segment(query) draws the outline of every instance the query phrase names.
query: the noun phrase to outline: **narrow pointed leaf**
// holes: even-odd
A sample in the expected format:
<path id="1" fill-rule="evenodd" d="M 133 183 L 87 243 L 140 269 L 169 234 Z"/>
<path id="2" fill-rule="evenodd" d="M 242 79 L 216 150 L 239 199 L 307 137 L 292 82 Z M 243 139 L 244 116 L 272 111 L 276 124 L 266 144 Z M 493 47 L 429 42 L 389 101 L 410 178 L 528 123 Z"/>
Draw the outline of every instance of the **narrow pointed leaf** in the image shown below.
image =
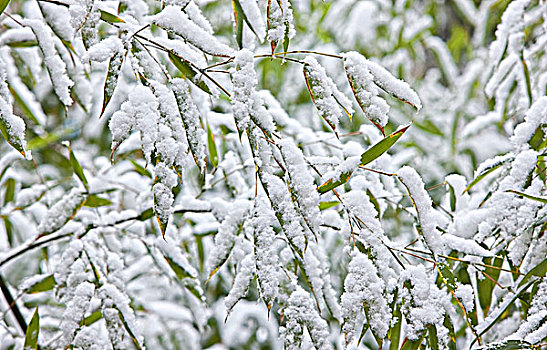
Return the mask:
<path id="1" fill-rule="evenodd" d="M 83 169 L 79 162 L 75 156 L 71 148 L 70 147 L 68 148 L 69 152 L 69 160 L 71 165 L 74 172 L 80 180 L 86 189 L 87 190 L 89 190 L 89 187 L 88 182 L 83 171 Z"/>
<path id="2" fill-rule="evenodd" d="M 125 21 L 116 15 L 110 13 L 100 9 L 101 19 L 102 20 L 111 24 L 118 23 L 125 23 Z"/>
<path id="3" fill-rule="evenodd" d="M 339 186 L 344 184 L 348 181 L 352 174 L 351 170 L 350 172 L 346 172 L 341 174 L 339 179 L 338 180 L 332 179 L 330 179 L 317 188 L 317 191 L 322 194 L 327 192 Z"/>
<path id="4" fill-rule="evenodd" d="M 386 137 L 368 149 L 362 154 L 361 159 L 361 165 L 365 165 L 373 161 L 379 157 L 393 146 L 397 141 L 406 131 L 410 126 L 410 124 L 396 131 L 390 135 Z"/>
<path id="5" fill-rule="evenodd" d="M 207 122 L 207 132 L 208 146 L 210 162 L 211 162 L 212 166 L 216 168 L 218 164 L 219 159 L 216 146 L 214 139 L 214 135 L 213 135 L 209 125 Z"/>
<path id="6" fill-rule="evenodd" d="M 319 209 L 322 211 L 336 206 L 341 203 L 338 201 L 328 201 L 324 202 L 320 202 L 319 205 Z"/>
<path id="7" fill-rule="evenodd" d="M 10 119 L 5 119 L 3 115 L 0 115 L 0 132 L 8 143 L 15 149 L 25 157 L 25 140 L 15 133 L 12 130 L 10 122 L 8 120 Z M 14 118 L 20 118 L 14 115 L 13 115 Z"/>
<path id="8" fill-rule="evenodd" d="M 489 166 L 484 168 L 474 179 L 465 189 L 463 193 L 465 193 L 468 191 L 489 174 L 497 169 L 507 162 L 513 160 L 513 158 L 506 158 L 504 159 L 494 163 Z"/>
<path id="9" fill-rule="evenodd" d="M 171 61 L 180 72 L 185 77 L 192 83 L 202 90 L 209 94 L 211 94 L 210 90 L 206 83 L 202 80 L 195 81 L 195 78 L 199 73 L 193 68 L 189 62 L 176 55 L 171 52 L 169 52 L 168 56 Z"/>
<path id="10" fill-rule="evenodd" d="M 14 200 L 15 192 L 15 187 L 16 183 L 14 179 L 10 178 L 5 181 L 5 186 L 6 188 L 4 194 L 4 206 L 13 201 Z"/>
<path id="11" fill-rule="evenodd" d="M 28 326 L 25 336 L 24 349 L 38 349 L 39 324 L 39 320 L 38 307 L 37 307 Z"/>
<path id="12" fill-rule="evenodd" d="M 124 50 L 120 50 L 111 57 L 110 59 L 104 86 L 103 99 L 103 104 L 101 112 L 99 118 L 104 114 L 105 110 L 113 95 L 116 87 L 118 85 L 118 81 L 122 66 L 125 55 Z"/>
<path id="13" fill-rule="evenodd" d="M 104 206 L 108 206 L 112 204 L 110 200 L 103 198 L 93 194 L 88 196 L 86 201 L 85 204 L 86 207 L 90 207 L 94 208 Z"/>
<path id="14" fill-rule="evenodd" d="M 508 192 L 513 193 L 526 198 L 542 203 L 547 203 L 547 198 L 539 197 L 527 194 L 519 191 L 513 190 L 508 190 L 505 192 Z"/>
<path id="15" fill-rule="evenodd" d="M 547 273 L 547 259 L 546 257 L 543 261 L 533 268 L 527 273 L 519 284 L 518 286 L 519 288 L 527 282 L 532 276 L 545 277 Z"/>
<path id="16" fill-rule="evenodd" d="M 10 1 L 11 0 L 0 0 L 0 15 L 2 14 L 7 7 Z"/>
<path id="17" fill-rule="evenodd" d="M 54 278 L 53 274 L 49 275 L 27 287 L 24 291 L 29 294 L 31 294 L 48 291 L 53 289 L 55 285 L 56 282 Z"/>

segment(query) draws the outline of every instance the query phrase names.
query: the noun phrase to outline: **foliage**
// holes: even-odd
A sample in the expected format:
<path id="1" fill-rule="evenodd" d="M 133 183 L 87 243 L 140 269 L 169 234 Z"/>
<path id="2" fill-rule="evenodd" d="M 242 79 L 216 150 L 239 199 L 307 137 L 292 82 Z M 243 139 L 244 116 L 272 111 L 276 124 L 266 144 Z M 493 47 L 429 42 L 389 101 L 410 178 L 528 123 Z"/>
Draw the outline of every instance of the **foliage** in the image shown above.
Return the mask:
<path id="1" fill-rule="evenodd" d="M 378 348 L 389 349 L 539 349 L 547 344 L 547 206 L 545 162 L 547 113 L 547 4 L 543 1 L 405 0 L 400 1 L 316 0 L 119 0 L 0 0 L 0 130 L 6 142 L 0 143 L 0 281 L 2 305 L 0 349 L 200 349 L 309 349 Z"/>

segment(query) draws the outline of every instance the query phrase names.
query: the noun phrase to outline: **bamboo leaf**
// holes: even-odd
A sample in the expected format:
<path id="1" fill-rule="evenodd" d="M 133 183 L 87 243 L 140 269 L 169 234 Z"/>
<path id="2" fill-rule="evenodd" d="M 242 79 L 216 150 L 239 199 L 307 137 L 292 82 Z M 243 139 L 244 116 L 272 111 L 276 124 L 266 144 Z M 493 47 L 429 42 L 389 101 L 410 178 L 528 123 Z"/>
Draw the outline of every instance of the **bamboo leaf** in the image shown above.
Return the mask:
<path id="1" fill-rule="evenodd" d="M 84 186 L 87 191 L 89 191 L 89 187 L 88 182 L 83 171 L 83 169 L 79 162 L 75 156 L 71 148 L 69 147 L 68 146 L 69 154 L 69 160 L 73 170 Z"/>
<path id="2" fill-rule="evenodd" d="M 519 288 L 523 285 L 533 276 L 537 276 L 543 278 L 547 273 L 547 259 L 546 257 L 543 261 L 529 271 L 523 278 L 521 282 L 520 282 L 518 286 Z"/>
<path id="3" fill-rule="evenodd" d="M 110 59 L 106 77 L 103 90 L 103 104 L 101 112 L 99 118 L 104 114 L 105 110 L 113 95 L 116 87 L 118 85 L 118 81 L 124 59 L 125 55 L 125 50 L 120 50 L 113 55 Z"/>
<path id="4" fill-rule="evenodd" d="M 209 125 L 207 122 L 207 138 L 208 142 L 209 158 L 212 165 L 215 169 L 218 165 L 219 159 L 216 146 L 214 139 L 214 135 L 213 135 Z"/>
<path id="5" fill-rule="evenodd" d="M 485 177 L 489 174 L 497 169 L 507 162 L 512 160 L 514 158 L 506 158 L 504 159 L 499 161 L 484 168 L 475 178 L 465 189 L 463 193 L 465 193 L 468 191 Z"/>
<path id="6" fill-rule="evenodd" d="M 25 140 L 18 135 L 12 131 L 11 125 L 9 119 L 5 119 L 3 115 L 0 115 L 0 132 L 7 142 L 11 146 L 24 156 L 25 156 Z M 13 115 L 13 118 L 20 118 L 20 117 Z"/>
<path id="7" fill-rule="evenodd" d="M 0 0 L 0 15 L 2 14 L 7 7 L 10 2 L 10 0 Z"/>
<path id="8" fill-rule="evenodd" d="M 485 278 L 478 281 L 478 292 L 479 302 L 483 310 L 484 314 L 487 314 L 492 300 L 492 294 L 495 284 L 499 276 L 500 270 L 493 268 L 485 268 L 484 273 L 491 277 L 494 281 L 489 278 Z M 504 258 L 496 257 L 492 262 L 492 258 L 487 258 L 483 259 L 483 263 L 487 265 L 491 265 L 499 268 L 503 263 Z"/>
<path id="9" fill-rule="evenodd" d="M 532 200 L 537 201 L 541 203 L 547 203 L 547 198 L 539 197 L 527 194 L 519 191 L 513 190 L 508 190 L 505 192 L 513 193 L 518 195 Z"/>
<path id="10" fill-rule="evenodd" d="M 130 160 L 130 161 L 133 165 L 135 169 L 134 170 L 141 175 L 148 177 L 148 178 L 152 179 L 152 175 L 149 170 L 148 170 L 139 164 L 135 161 L 134 160 Z"/>
<path id="11" fill-rule="evenodd" d="M 38 349 L 39 324 L 39 318 L 38 307 L 37 307 L 28 326 L 25 336 L 24 348 L 25 350 L 30 349 Z"/>
<path id="12" fill-rule="evenodd" d="M 100 9 L 101 19 L 102 20 L 111 24 L 120 23 L 125 23 L 125 21 L 116 15 L 110 13 Z"/>
<path id="13" fill-rule="evenodd" d="M 6 188 L 4 194 L 4 206 L 13 201 L 14 200 L 15 192 L 15 187 L 16 183 L 14 179 L 12 178 L 8 178 L 5 182 L 5 186 Z"/>
<path id="14" fill-rule="evenodd" d="M 195 80 L 195 78 L 198 74 L 189 62 L 169 51 L 168 55 L 170 60 L 181 73 L 185 77 L 193 84 L 205 92 L 211 94 L 210 90 L 206 83 L 202 80 Z"/>
<path id="15" fill-rule="evenodd" d="M 319 208 L 321 211 L 326 210 L 333 207 L 334 207 L 341 203 L 338 201 L 327 201 L 323 202 L 320 202 L 319 204 Z"/>
<path id="16" fill-rule="evenodd" d="M 368 149 L 362 154 L 361 159 L 361 165 L 365 165 L 372 162 L 379 157 L 393 146 L 397 141 L 406 131 L 410 126 L 410 124 L 396 131 L 390 135 L 386 137 Z"/>
<path id="17" fill-rule="evenodd" d="M 417 350 L 420 346 L 427 332 L 423 331 L 420 335 L 418 339 L 414 340 L 409 340 L 407 337 L 403 342 L 403 346 L 402 344 L 401 350 Z"/>
<path id="18" fill-rule="evenodd" d="M 42 279 L 37 281 L 31 285 L 27 287 L 24 291 L 29 294 L 31 294 L 48 291 L 53 289 L 55 285 L 56 282 L 53 274 L 51 274 Z"/>
<path id="19" fill-rule="evenodd" d="M 97 208 L 95 207 L 107 206 L 112 205 L 112 203 L 109 199 L 102 198 L 94 194 L 90 195 L 88 195 L 85 204 L 86 207 Z"/>
<path id="20" fill-rule="evenodd" d="M 398 350 L 399 348 L 400 337 L 402 324 L 402 320 L 403 318 L 400 309 L 400 305 L 398 304 L 397 303 L 393 313 L 393 318 L 397 318 L 397 322 L 395 324 L 391 329 L 390 334 L 390 345 L 389 350 Z"/>
<path id="21" fill-rule="evenodd" d="M 83 322 L 85 326 L 89 326 L 99 320 L 103 318 L 103 315 L 101 310 L 100 309 L 93 312 L 93 313 L 88 316 L 84 318 Z"/>
<path id="22" fill-rule="evenodd" d="M 171 268 L 175 273 L 177 277 L 177 278 L 181 280 L 188 277 L 192 277 L 192 276 L 189 272 L 184 269 L 184 267 L 179 264 L 178 264 L 172 259 L 167 256 L 164 255 L 165 260 L 166 260 Z"/>
<path id="23" fill-rule="evenodd" d="M 339 179 L 338 180 L 332 179 L 330 179 L 317 188 L 317 191 L 322 194 L 327 192 L 339 186 L 344 184 L 348 181 L 351 176 L 353 172 L 349 171 L 351 172 L 346 172 L 341 174 Z"/>

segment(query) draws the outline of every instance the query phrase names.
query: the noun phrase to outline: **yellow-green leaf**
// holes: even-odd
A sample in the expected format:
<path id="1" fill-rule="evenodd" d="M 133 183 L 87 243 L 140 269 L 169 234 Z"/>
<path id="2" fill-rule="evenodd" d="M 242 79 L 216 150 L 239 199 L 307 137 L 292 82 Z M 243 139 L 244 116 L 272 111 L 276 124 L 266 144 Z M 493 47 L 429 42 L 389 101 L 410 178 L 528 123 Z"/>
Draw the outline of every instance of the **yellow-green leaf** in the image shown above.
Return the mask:
<path id="1" fill-rule="evenodd" d="M 397 141 L 406 131 L 410 126 L 410 124 L 396 131 L 383 139 L 368 149 L 362 154 L 361 159 L 361 165 L 365 165 L 373 161 L 379 157 L 393 146 Z"/>
<path id="2" fill-rule="evenodd" d="M 339 179 L 338 180 L 332 179 L 330 179 L 317 188 L 317 191 L 322 194 L 331 190 L 339 186 L 344 184 L 348 181 L 352 174 L 352 170 L 341 174 Z"/>
<path id="3" fill-rule="evenodd" d="M 475 178 L 465 189 L 463 193 L 465 193 L 468 191 L 485 177 L 492 172 L 500 167 L 507 162 L 513 160 L 513 158 L 505 158 L 505 159 L 498 161 L 491 165 L 484 168 Z"/>
<path id="4" fill-rule="evenodd" d="M 86 189 L 87 190 L 89 190 L 89 187 L 88 182 L 83 171 L 83 169 L 79 162 L 75 156 L 71 148 L 69 147 L 68 146 L 69 154 L 69 160 L 71 165 L 74 172 L 80 180 Z"/>
<path id="5" fill-rule="evenodd" d="M 48 275 L 42 279 L 37 281 L 31 285 L 26 288 L 25 291 L 26 293 L 31 294 L 48 291 L 53 289 L 55 285 L 56 282 L 54 278 L 53 274 L 49 275 Z"/>
<path id="6" fill-rule="evenodd" d="M 519 191 L 513 190 L 508 190 L 505 192 L 508 192 L 513 193 L 526 198 L 543 203 L 547 203 L 547 198 L 539 197 L 527 194 Z"/>
<path id="7" fill-rule="evenodd" d="M 94 194 L 87 196 L 87 199 L 84 206 L 94 208 L 104 206 L 108 206 L 112 204 L 113 203 L 109 200 L 104 198 L 102 198 Z"/>
<path id="8" fill-rule="evenodd" d="M 100 10 L 101 16 L 101 20 L 102 20 L 111 24 L 118 23 L 125 23 L 125 21 L 116 15 L 110 13 L 103 10 Z"/>
<path id="9" fill-rule="evenodd" d="M 185 77 L 192 83 L 202 90 L 209 94 L 211 94 L 210 90 L 206 83 L 202 80 L 195 81 L 194 79 L 198 73 L 196 71 L 189 62 L 169 51 L 168 55 L 170 60 L 181 73 Z"/>
<path id="10" fill-rule="evenodd" d="M 39 324 L 39 320 L 38 307 L 37 307 L 29 324 L 25 336 L 24 349 L 38 349 Z"/>
<path id="11" fill-rule="evenodd" d="M 11 0 L 0 0 L 0 15 L 2 14 L 7 7 L 10 1 Z"/>
<path id="12" fill-rule="evenodd" d="M 120 50 L 113 55 L 110 59 L 106 77 L 103 90 L 103 104 L 101 112 L 99 118 L 104 114 L 105 110 L 113 95 L 115 89 L 118 83 L 118 79 L 120 74 L 125 54 L 125 50 Z"/>
<path id="13" fill-rule="evenodd" d="M 214 140 L 214 136 L 211 131 L 209 124 L 207 122 L 207 134 L 208 146 L 210 162 L 211 162 L 212 166 L 216 168 L 218 166 L 218 162 L 219 160 L 216 145 Z"/>
<path id="14" fill-rule="evenodd" d="M 10 178 L 5 181 L 5 185 L 6 189 L 4 193 L 4 206 L 8 204 L 10 202 L 14 200 L 15 190 L 16 181 L 12 178 Z"/>
<path id="15" fill-rule="evenodd" d="M 322 211 L 336 206 L 341 203 L 338 201 L 325 201 L 319 203 L 319 209 Z"/>
<path id="16" fill-rule="evenodd" d="M 543 261 L 533 268 L 527 273 L 519 284 L 519 288 L 523 285 L 533 276 L 537 276 L 542 278 L 546 276 L 547 272 L 547 259 L 546 257 Z"/>
<path id="17" fill-rule="evenodd" d="M 130 161 L 133 165 L 135 169 L 134 170 L 141 175 L 145 176 L 151 179 L 152 179 L 152 175 L 149 170 L 146 169 L 135 161 L 134 160 L 130 160 Z"/>

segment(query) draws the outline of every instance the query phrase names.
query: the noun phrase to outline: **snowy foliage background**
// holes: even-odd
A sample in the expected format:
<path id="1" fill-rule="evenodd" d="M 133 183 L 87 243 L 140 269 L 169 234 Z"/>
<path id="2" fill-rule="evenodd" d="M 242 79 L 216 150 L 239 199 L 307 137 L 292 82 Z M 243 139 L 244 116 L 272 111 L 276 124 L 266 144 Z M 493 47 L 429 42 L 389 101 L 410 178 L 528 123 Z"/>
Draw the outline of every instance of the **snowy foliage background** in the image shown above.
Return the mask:
<path id="1" fill-rule="evenodd" d="M 0 349 L 469 349 L 539 349 L 547 346 L 547 200 L 545 162 L 547 139 L 547 3 L 543 0 L 375 0 L 163 0 L 0 0 L 0 129 L 5 140 L 0 143 Z"/>

